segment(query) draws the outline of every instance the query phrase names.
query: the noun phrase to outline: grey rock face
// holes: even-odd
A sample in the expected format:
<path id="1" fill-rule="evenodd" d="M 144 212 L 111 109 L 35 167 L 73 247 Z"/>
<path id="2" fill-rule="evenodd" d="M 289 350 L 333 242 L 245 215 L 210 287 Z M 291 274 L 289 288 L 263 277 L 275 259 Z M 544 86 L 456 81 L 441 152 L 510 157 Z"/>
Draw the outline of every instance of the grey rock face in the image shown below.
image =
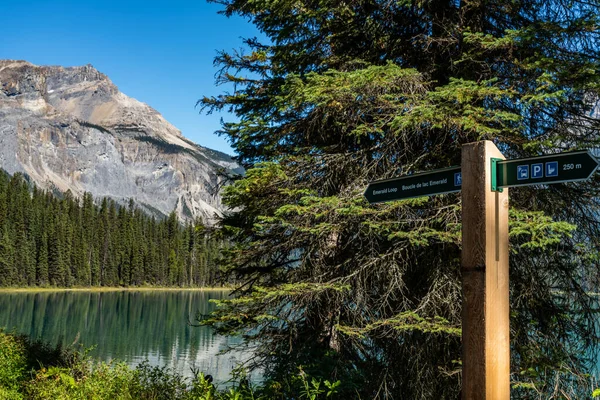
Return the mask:
<path id="1" fill-rule="evenodd" d="M 81 67 L 39 67 L 24 61 L 0 60 L 0 167 L 10 173 L 24 172 L 39 186 L 47 189 L 70 190 L 76 197 L 90 191 L 96 198 L 110 197 L 124 204 L 131 198 L 149 213 L 168 215 L 174 209 L 183 220 L 199 218 L 211 225 L 223 210 L 218 190 L 223 184 L 222 173 L 240 172 L 241 168 L 227 155 L 196 145 L 182 136 L 180 131 L 149 106 L 125 95 L 104 75 L 89 65 Z"/>

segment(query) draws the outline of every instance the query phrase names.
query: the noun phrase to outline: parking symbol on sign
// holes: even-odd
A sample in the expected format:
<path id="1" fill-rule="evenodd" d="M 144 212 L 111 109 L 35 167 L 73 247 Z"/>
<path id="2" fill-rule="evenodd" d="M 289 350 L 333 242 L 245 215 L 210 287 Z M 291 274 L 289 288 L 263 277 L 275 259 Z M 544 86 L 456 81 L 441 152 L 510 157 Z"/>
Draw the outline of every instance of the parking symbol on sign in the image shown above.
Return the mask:
<path id="1" fill-rule="evenodd" d="M 542 162 L 538 164 L 532 164 L 531 169 L 531 177 L 534 178 L 542 178 L 544 175 L 544 171 Z"/>
<path id="2" fill-rule="evenodd" d="M 520 180 L 528 179 L 529 177 L 529 165 L 522 165 L 517 167 L 517 179 Z"/>

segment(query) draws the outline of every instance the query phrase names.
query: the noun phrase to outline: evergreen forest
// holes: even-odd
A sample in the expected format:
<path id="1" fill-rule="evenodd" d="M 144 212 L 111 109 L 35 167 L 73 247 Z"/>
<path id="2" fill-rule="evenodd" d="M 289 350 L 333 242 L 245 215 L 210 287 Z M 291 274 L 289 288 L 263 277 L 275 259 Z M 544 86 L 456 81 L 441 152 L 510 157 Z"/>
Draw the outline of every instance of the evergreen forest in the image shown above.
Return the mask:
<path id="1" fill-rule="evenodd" d="M 145 285 L 168 286 L 208 286 L 216 283 L 217 271 L 215 259 L 222 244 L 200 222 L 182 224 L 173 211 L 167 218 L 159 219 L 147 215 L 135 207 L 131 200 L 128 207 L 120 206 L 113 200 L 104 198 L 98 206 L 90 193 L 85 193 L 81 200 L 76 198 L 69 192 L 57 197 L 53 192 L 39 190 L 18 173 L 11 177 L 2 170 L 0 174 L 0 286 L 28 286 L 53 287 L 140 286 Z"/>

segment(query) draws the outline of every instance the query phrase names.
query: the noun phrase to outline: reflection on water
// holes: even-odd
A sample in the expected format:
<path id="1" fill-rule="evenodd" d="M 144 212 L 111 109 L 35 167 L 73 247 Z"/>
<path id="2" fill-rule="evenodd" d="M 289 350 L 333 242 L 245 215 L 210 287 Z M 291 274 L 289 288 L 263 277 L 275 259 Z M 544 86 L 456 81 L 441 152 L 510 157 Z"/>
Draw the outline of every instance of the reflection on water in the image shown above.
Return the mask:
<path id="1" fill-rule="evenodd" d="M 187 322 L 194 319 L 197 313 L 207 314 L 216 307 L 208 300 L 226 298 L 227 291 L 156 291 L 72 292 L 38 292 L 0 293 L 0 326 L 55 344 L 60 342 L 68 346 L 76 340 L 86 347 L 96 346 L 89 355 L 104 360 L 119 359 L 133 366 L 148 358 L 152 365 L 167 366 L 186 376 L 191 376 L 191 367 L 212 375 L 217 382 L 223 382 L 230 378 L 230 370 L 245 357 L 242 353 L 217 354 L 228 346 L 239 343 L 240 339 L 225 337 L 213 334 L 209 327 L 190 327 Z"/>

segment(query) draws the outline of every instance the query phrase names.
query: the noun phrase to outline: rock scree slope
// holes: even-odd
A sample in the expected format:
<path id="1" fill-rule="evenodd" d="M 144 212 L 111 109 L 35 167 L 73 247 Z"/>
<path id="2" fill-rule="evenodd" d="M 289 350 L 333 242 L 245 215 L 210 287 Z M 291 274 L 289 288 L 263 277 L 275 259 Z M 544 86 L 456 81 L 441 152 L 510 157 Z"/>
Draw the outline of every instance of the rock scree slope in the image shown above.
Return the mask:
<path id="1" fill-rule="evenodd" d="M 202 147 L 188 140 L 153 108 L 120 92 L 108 77 L 89 65 L 79 67 L 37 66 L 25 61 L 0 60 L 0 167 L 10 173 L 22 172 L 41 188 L 52 190 L 71 191 L 76 197 L 90 191 L 96 199 L 109 197 L 124 205 L 132 198 L 138 206 L 150 214 L 167 215 L 174 210 L 183 221 L 198 218 L 210 226 L 223 211 L 219 192 L 225 181 L 224 176 L 243 171 L 228 155 Z"/>

